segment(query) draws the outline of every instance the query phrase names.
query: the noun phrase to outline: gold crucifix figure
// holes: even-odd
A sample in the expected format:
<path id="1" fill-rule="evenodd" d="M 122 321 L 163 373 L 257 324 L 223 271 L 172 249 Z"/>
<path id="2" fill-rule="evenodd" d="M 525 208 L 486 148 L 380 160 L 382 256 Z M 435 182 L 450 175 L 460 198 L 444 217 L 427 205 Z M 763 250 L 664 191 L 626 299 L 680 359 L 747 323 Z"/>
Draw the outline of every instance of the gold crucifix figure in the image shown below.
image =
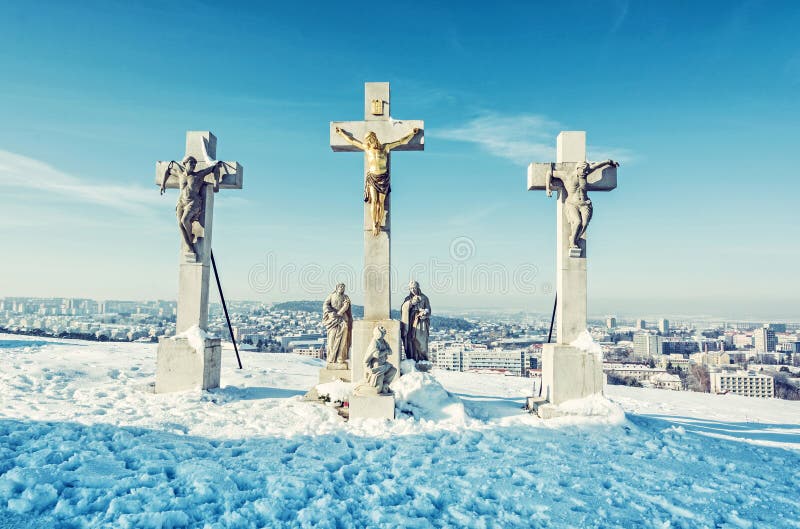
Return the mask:
<path id="1" fill-rule="evenodd" d="M 419 132 L 419 128 L 413 128 L 411 133 L 394 142 L 381 144 L 375 132 L 370 131 L 366 134 L 363 142 L 354 138 L 353 135 L 336 126 L 335 132 L 340 135 L 343 139 L 365 153 L 367 161 L 367 175 L 365 180 L 364 201 L 370 204 L 370 210 L 373 227 L 373 235 L 377 236 L 385 223 L 385 198 L 391 192 L 390 177 L 387 161 L 389 152 L 396 147 L 409 143 Z"/>

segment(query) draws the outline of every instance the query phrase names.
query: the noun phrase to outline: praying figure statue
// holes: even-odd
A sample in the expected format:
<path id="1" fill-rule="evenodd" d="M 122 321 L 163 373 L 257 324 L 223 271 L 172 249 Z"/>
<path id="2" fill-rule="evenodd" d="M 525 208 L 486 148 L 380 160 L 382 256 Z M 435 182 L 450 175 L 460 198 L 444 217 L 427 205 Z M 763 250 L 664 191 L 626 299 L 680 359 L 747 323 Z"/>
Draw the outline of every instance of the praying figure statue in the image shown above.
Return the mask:
<path id="1" fill-rule="evenodd" d="M 181 163 L 174 161 L 170 162 L 162 180 L 160 191 L 163 196 L 166 189 L 168 179 L 173 175 L 178 179 L 179 187 L 179 195 L 176 207 L 176 214 L 181 234 L 187 247 L 192 253 L 197 254 L 195 245 L 199 238 L 204 237 L 204 228 L 202 221 L 205 210 L 205 200 L 204 189 L 206 184 L 214 182 L 214 176 L 209 182 L 208 177 L 213 174 L 224 162 L 217 162 L 205 169 L 195 171 L 197 160 L 192 156 L 186 156 Z"/>
<path id="2" fill-rule="evenodd" d="M 325 300 L 323 306 L 323 323 L 327 330 L 327 369 L 347 369 L 350 349 L 352 341 L 352 335 L 353 321 L 350 298 L 345 293 L 345 284 L 339 283 L 331 294 Z"/>
<path id="3" fill-rule="evenodd" d="M 363 380 L 354 390 L 354 394 L 361 396 L 366 396 L 392 393 L 389 387 L 397 373 L 397 369 L 387 360 L 391 352 L 390 346 L 385 339 L 386 329 L 382 326 L 376 326 L 373 332 L 373 337 L 369 344 L 364 360 L 365 375 Z"/>
<path id="4" fill-rule="evenodd" d="M 567 176 L 555 177 L 552 173 L 546 178 L 545 187 L 547 196 L 552 196 L 551 186 L 554 180 L 560 180 L 566 195 L 564 202 L 564 211 L 570 227 L 570 249 L 579 249 L 578 242 L 585 234 L 593 213 L 592 203 L 587 194 L 587 177 L 593 172 L 606 166 L 619 167 L 618 163 L 610 159 L 605 161 L 596 163 L 582 162 L 578 163 L 575 172 L 569 172 Z"/>
<path id="5" fill-rule="evenodd" d="M 384 144 L 380 143 L 375 132 L 370 131 L 366 134 L 363 142 L 356 139 L 350 134 L 337 126 L 335 131 L 350 144 L 365 152 L 368 166 L 364 192 L 364 201 L 370 204 L 371 217 L 373 226 L 373 235 L 377 236 L 385 223 L 385 200 L 390 191 L 390 177 L 388 165 L 388 155 L 391 150 L 401 145 L 409 143 L 420 130 L 414 127 L 412 132 L 397 141 Z"/>
<path id="6" fill-rule="evenodd" d="M 431 307 L 428 297 L 421 292 L 418 282 L 412 280 L 409 284 L 409 293 L 405 298 L 401 306 L 401 336 L 406 358 L 419 362 L 429 362 L 428 341 L 430 330 Z"/>

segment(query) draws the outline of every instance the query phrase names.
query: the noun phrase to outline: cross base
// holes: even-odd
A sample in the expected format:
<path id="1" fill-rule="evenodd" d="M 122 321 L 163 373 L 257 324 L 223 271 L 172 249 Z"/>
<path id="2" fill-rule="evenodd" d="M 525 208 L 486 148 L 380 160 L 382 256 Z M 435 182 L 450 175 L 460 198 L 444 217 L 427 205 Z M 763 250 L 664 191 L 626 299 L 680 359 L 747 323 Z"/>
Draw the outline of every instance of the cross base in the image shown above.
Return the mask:
<path id="1" fill-rule="evenodd" d="M 349 406 L 349 417 L 352 419 L 395 419 L 395 398 L 394 394 L 379 394 L 372 396 L 358 396 L 354 395 L 350 397 Z"/>
<path id="2" fill-rule="evenodd" d="M 544 344 L 542 356 L 542 398 L 549 403 L 557 406 L 569 400 L 579 399 L 603 392 L 603 380 L 602 361 L 596 354 L 586 352 L 570 345 L 552 344 Z"/>
<path id="3" fill-rule="evenodd" d="M 319 375 L 319 384 L 322 384 L 335 381 L 336 380 L 341 380 L 345 382 L 351 382 L 351 372 L 347 369 L 345 363 L 345 369 L 338 369 L 324 368 L 320 370 Z"/>
<path id="4" fill-rule="evenodd" d="M 218 388 L 220 384 L 221 358 L 221 343 L 219 338 L 209 338 L 205 339 L 202 350 L 197 350 L 186 337 L 162 337 L 159 341 L 157 356 L 157 363 L 155 393 L 163 393 L 199 389 L 204 390 Z"/>

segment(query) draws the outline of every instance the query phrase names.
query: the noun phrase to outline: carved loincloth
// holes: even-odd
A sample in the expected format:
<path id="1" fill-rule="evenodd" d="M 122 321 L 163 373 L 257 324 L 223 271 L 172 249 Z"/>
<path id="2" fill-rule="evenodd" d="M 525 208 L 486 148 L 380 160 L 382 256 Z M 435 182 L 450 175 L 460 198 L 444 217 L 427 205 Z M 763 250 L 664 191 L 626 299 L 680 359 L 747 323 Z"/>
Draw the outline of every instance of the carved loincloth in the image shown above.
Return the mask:
<path id="1" fill-rule="evenodd" d="M 369 189 L 373 187 L 377 192 L 385 195 L 389 194 L 391 190 L 390 185 L 390 178 L 389 173 L 375 174 L 368 171 L 365 183 L 364 196 L 364 202 L 369 202 Z"/>
<path id="2" fill-rule="evenodd" d="M 181 198 L 176 205 L 176 213 L 179 219 L 183 216 L 187 216 L 191 221 L 199 221 L 203 206 L 203 199 L 196 199 L 188 200 Z"/>
<path id="3" fill-rule="evenodd" d="M 191 221 L 191 234 L 193 237 L 193 242 L 197 243 L 198 239 L 205 237 L 201 216 L 203 212 L 203 200 L 194 199 L 190 200 L 180 199 L 176 206 L 176 214 L 179 224 L 185 215 Z"/>

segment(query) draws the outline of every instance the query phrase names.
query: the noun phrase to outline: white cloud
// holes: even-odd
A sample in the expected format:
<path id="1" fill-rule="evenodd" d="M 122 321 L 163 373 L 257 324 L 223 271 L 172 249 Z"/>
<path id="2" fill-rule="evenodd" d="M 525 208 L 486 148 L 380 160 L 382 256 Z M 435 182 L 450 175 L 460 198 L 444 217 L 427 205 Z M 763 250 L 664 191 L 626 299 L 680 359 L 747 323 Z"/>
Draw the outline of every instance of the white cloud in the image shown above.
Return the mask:
<path id="1" fill-rule="evenodd" d="M 134 214 L 142 214 L 147 212 L 153 207 L 159 205 L 159 194 L 156 187 L 124 186 L 107 182 L 90 182 L 64 172 L 46 163 L 22 155 L 0 150 L 0 178 L 5 188 L 16 191 L 27 189 L 51 197 L 62 197 L 74 204 L 95 204 Z"/>
<path id="2" fill-rule="evenodd" d="M 554 161 L 556 156 L 556 138 L 559 132 L 568 128 L 556 121 L 540 115 L 528 114 L 505 116 L 495 113 L 490 113 L 470 120 L 462 125 L 429 132 L 431 136 L 449 140 L 466 142 L 475 144 L 490 154 L 510 161 L 518 165 L 526 166 L 530 163 L 537 161 L 541 162 Z M 600 160 L 610 158 L 614 160 L 630 162 L 635 156 L 629 149 L 588 145 L 589 160 Z"/>
<path id="3" fill-rule="evenodd" d="M 543 116 L 531 114 L 508 116 L 490 113 L 471 120 L 463 125 L 432 132 L 432 136 L 450 140 L 468 142 L 476 144 L 490 154 L 509 160 L 516 164 L 526 165 L 534 161 L 543 161 L 555 159 L 555 137 L 563 127 L 557 122 Z"/>

